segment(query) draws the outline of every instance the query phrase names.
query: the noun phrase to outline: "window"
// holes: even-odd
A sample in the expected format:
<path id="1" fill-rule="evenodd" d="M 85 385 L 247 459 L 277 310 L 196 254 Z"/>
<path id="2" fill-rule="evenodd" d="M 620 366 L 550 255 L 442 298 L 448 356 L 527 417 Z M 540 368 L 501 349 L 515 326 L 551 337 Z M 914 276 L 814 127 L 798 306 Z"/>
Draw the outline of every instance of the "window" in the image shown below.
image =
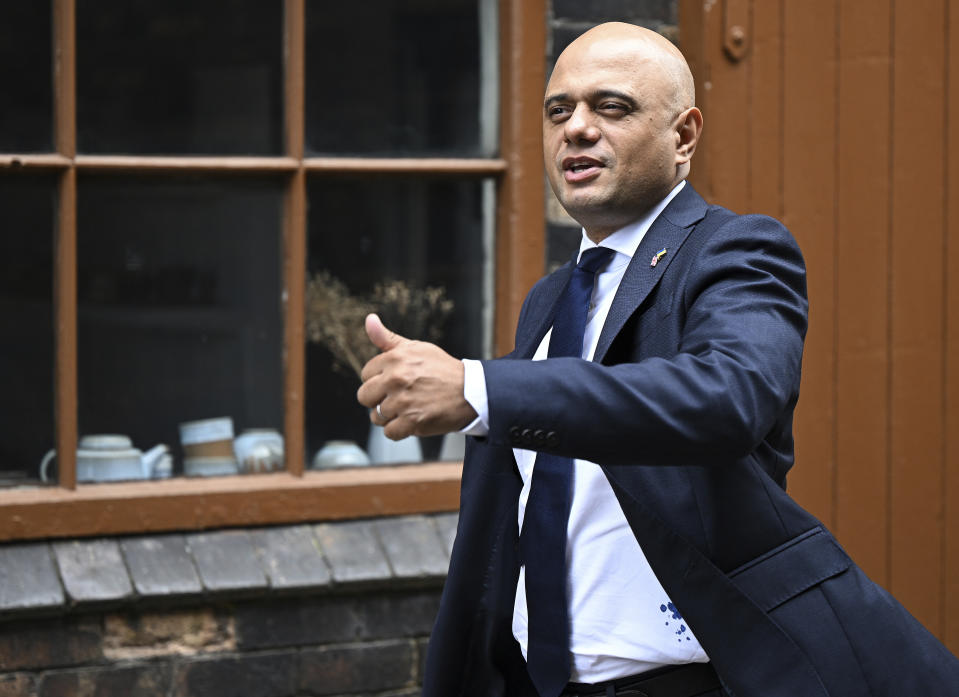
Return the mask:
<path id="1" fill-rule="evenodd" d="M 328 344 L 306 332 L 317 311 L 307 300 L 307 288 L 332 289 L 363 307 L 376 306 L 395 323 L 429 331 L 454 355 L 486 356 L 510 346 L 513 320 L 525 291 L 542 270 L 542 201 L 538 139 L 545 13 L 542 5 L 511 0 L 377 0 L 363 5 L 292 0 L 254 3 L 123 0 L 55 0 L 49 5 L 19 2 L 0 10 L 0 99 L 12 106 L 0 115 L 0 198 L 5 217 L 0 300 L 4 331 L 0 367 L 9 388 L 0 402 L 5 425 L 0 473 L 0 538 L 132 532 L 455 508 L 458 466 L 448 439 L 422 439 L 418 453 L 399 458 L 424 464 L 313 471 L 323 446 L 350 440 L 365 448 L 371 427 L 355 397 L 358 381 Z M 282 440 L 286 457 L 261 467 L 214 451 L 224 434 L 197 439 L 197 421 L 214 430 L 227 423 L 233 437 L 249 430 Z M 105 475 L 96 451 L 109 433 L 129 440 L 113 447 L 143 452 L 140 472 Z M 426 302 L 421 313 L 389 314 L 396 293 Z M 209 464 L 232 458 L 233 470 Z"/>

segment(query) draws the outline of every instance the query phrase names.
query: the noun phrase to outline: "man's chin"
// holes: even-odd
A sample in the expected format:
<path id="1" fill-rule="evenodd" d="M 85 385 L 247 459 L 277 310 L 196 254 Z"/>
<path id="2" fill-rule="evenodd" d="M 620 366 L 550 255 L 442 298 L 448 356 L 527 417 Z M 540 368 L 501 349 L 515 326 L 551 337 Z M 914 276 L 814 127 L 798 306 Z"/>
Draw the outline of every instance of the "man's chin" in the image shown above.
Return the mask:
<path id="1" fill-rule="evenodd" d="M 585 192 L 577 192 L 573 195 L 568 195 L 560 199 L 560 203 L 569 215 L 580 224 L 585 226 L 587 221 L 603 217 L 604 213 L 608 206 L 607 199 L 596 196 L 595 193 L 589 194 Z"/>

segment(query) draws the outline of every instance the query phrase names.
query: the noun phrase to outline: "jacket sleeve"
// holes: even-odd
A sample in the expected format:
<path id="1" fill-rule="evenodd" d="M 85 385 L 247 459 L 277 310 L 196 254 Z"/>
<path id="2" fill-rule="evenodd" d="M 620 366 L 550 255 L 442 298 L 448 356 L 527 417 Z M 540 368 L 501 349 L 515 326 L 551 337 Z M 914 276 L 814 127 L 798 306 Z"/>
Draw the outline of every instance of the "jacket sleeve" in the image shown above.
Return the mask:
<path id="1" fill-rule="evenodd" d="M 671 348 L 648 354 L 634 337 L 616 337 L 635 343 L 629 350 L 633 359 L 612 366 L 572 358 L 558 358 L 535 362 L 509 359 L 484 362 L 490 409 L 490 442 L 525 447 L 607 464 L 718 465 L 736 460 L 753 451 L 771 429 L 787 424 L 798 394 L 802 350 L 807 318 L 804 263 L 794 239 L 779 222 L 762 216 L 739 216 L 700 239 L 694 230 L 675 259 L 659 283 L 669 291 L 658 293 L 652 307 L 642 306 L 635 311 L 653 317 L 657 345 L 662 346 L 672 337 Z"/>

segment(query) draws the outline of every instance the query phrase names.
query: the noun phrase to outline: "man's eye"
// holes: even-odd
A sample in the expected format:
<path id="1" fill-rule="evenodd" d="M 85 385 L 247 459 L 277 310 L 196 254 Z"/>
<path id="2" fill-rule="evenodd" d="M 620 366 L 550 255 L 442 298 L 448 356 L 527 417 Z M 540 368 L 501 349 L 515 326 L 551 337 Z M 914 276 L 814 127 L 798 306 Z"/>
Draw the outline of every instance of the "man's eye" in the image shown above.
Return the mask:
<path id="1" fill-rule="evenodd" d="M 627 111 L 627 107 L 625 105 L 618 103 L 614 103 L 604 103 L 600 105 L 600 110 L 604 111 L 625 113 Z"/>
<path id="2" fill-rule="evenodd" d="M 554 120 L 562 118 L 568 115 L 569 111 L 566 107 L 558 106 L 554 106 L 549 108 L 547 113 L 550 118 Z"/>

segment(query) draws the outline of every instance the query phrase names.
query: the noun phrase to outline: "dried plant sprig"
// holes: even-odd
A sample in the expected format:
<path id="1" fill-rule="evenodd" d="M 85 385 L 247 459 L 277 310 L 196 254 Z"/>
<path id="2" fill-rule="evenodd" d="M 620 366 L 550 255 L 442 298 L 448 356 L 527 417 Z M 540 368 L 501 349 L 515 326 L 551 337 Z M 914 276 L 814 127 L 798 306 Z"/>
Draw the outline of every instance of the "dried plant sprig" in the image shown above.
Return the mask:
<path id="1" fill-rule="evenodd" d="M 326 271 L 321 271 L 308 279 L 306 291 L 306 336 L 309 341 L 321 344 L 329 350 L 338 364 L 351 369 L 359 377 L 364 364 L 376 354 L 376 349 L 370 342 L 366 334 L 364 324 L 365 317 L 375 309 L 367 301 L 351 295 L 345 285 Z"/>
<path id="2" fill-rule="evenodd" d="M 391 280 L 375 284 L 370 300 L 386 326 L 405 337 L 435 342 L 441 338 L 442 326 L 454 306 L 453 301 L 448 299 L 444 288 L 429 286 L 424 288 L 412 287 L 401 281 Z"/>
<path id="3" fill-rule="evenodd" d="M 377 312 L 387 327 L 405 337 L 436 342 L 441 338 L 443 324 L 454 308 L 454 302 L 447 298 L 444 287 L 414 287 L 402 281 L 390 280 L 377 283 L 369 297 L 353 296 L 342 282 L 327 272 L 323 271 L 312 276 L 307 282 L 306 299 L 306 335 L 308 340 L 325 346 L 334 357 L 335 365 L 349 367 L 359 377 L 364 364 L 376 354 L 377 350 L 370 342 L 365 332 L 364 319 L 371 312 Z"/>

